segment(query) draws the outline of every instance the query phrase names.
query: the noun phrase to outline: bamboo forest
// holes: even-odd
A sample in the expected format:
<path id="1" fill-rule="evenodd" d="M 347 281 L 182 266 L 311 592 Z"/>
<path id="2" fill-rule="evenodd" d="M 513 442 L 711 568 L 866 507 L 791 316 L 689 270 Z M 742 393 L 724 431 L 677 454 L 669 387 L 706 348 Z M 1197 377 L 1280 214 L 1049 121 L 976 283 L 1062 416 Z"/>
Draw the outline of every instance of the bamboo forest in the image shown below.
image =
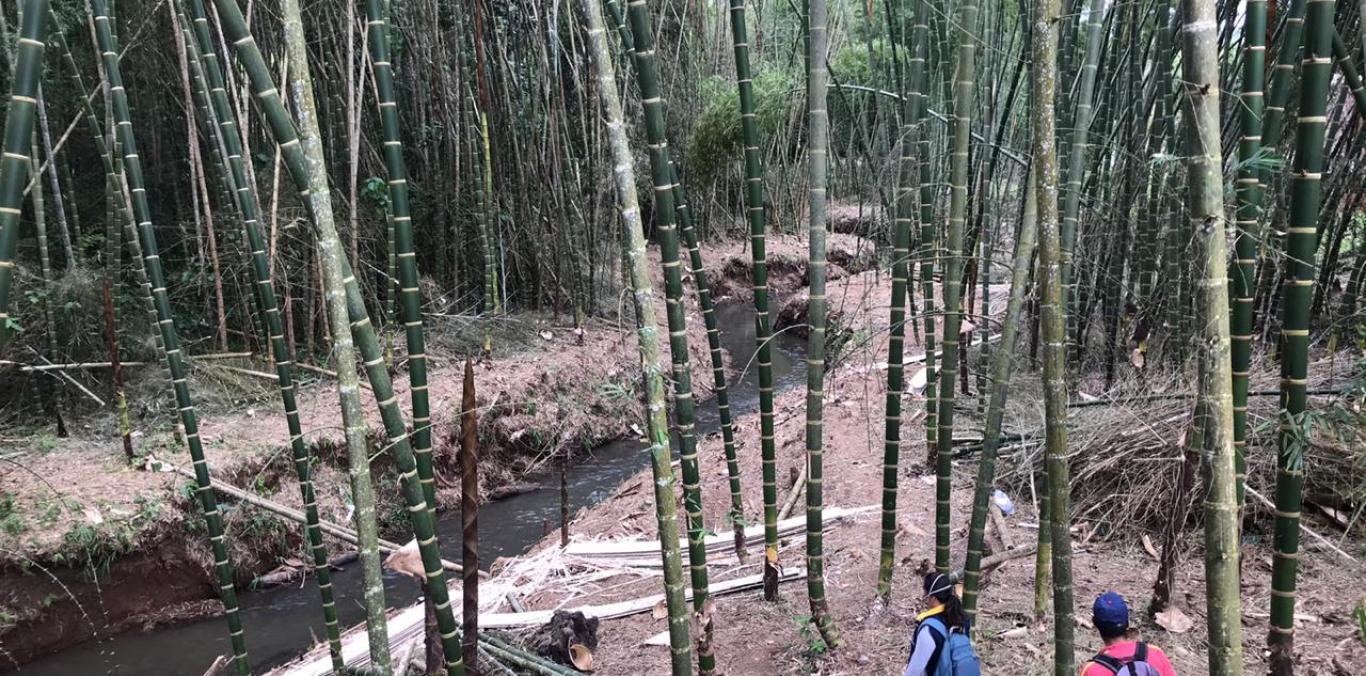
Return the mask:
<path id="1" fill-rule="evenodd" d="M 1366 0 L 0 0 L 0 617 L 0 675 L 729 675 L 1246 674 L 1350 676 L 1366 666 Z"/>

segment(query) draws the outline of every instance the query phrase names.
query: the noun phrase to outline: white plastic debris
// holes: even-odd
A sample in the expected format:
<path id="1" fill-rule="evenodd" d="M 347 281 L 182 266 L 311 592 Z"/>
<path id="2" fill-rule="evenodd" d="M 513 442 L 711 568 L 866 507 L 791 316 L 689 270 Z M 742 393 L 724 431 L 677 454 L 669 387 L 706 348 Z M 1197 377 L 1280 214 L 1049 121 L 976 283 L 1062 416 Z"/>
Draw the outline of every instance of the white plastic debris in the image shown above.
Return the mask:
<path id="1" fill-rule="evenodd" d="M 1012 500 L 1004 492 L 999 489 L 995 489 L 992 495 L 992 502 L 1001 510 L 1002 514 L 1009 516 L 1014 513 L 1015 507 Z"/>

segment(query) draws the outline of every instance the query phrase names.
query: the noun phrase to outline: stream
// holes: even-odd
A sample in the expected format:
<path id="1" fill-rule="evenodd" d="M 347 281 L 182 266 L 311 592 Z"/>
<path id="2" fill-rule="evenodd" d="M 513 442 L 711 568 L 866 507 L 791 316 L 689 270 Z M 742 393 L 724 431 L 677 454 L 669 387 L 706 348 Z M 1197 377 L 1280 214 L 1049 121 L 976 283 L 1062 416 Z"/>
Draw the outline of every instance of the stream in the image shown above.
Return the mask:
<path id="1" fill-rule="evenodd" d="M 35 661 L 12 672 L 29 676 L 62 676 L 72 674 L 148 675 L 155 674 L 199 676 L 219 654 L 230 654 L 226 624 L 221 617 L 211 617 L 140 632 L 131 632 L 82 644 Z M 324 635 L 320 601 L 311 577 L 302 582 L 265 590 L 239 592 L 243 625 L 254 671 L 261 672 L 290 660 Z M 548 524 L 558 524 L 560 512 L 559 473 L 547 470 L 524 477 L 535 489 L 486 503 L 480 507 L 480 557 L 485 567 L 498 557 L 520 556 L 544 536 Z M 604 443 L 567 471 L 570 514 L 606 499 L 627 479 L 648 466 L 648 457 L 640 440 L 630 439 Z M 743 376 L 728 383 L 731 411 L 737 417 L 758 409 L 758 369 L 750 362 L 755 350 L 753 308 L 748 302 L 720 302 L 716 309 L 722 344 Z M 773 339 L 772 361 L 777 392 L 804 382 L 805 340 L 782 332 Z M 356 562 L 332 574 L 342 628 L 364 621 L 360 592 L 360 566 Z M 440 514 L 438 526 L 445 559 L 460 559 L 461 521 L 458 509 Z M 385 573 L 386 598 L 391 607 L 406 606 L 418 600 L 420 589 L 411 579 L 397 574 Z M 719 416 L 714 400 L 698 404 L 697 424 L 699 436 L 719 431 Z"/>

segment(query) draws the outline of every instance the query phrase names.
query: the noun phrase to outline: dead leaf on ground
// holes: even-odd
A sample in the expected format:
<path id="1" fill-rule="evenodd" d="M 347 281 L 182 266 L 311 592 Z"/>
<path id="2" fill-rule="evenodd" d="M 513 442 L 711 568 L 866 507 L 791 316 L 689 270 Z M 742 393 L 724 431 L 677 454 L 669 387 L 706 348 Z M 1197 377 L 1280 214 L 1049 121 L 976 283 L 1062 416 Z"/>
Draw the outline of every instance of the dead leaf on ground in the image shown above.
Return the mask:
<path id="1" fill-rule="evenodd" d="M 1155 619 L 1156 623 L 1161 627 L 1172 633 L 1185 633 L 1191 630 L 1194 625 L 1194 621 L 1178 608 L 1173 606 L 1165 610 L 1156 614 Z"/>
<path id="2" fill-rule="evenodd" d="M 1156 560 L 1160 561 L 1161 557 L 1147 534 L 1143 534 L 1141 538 L 1143 546 L 1146 552 Z"/>

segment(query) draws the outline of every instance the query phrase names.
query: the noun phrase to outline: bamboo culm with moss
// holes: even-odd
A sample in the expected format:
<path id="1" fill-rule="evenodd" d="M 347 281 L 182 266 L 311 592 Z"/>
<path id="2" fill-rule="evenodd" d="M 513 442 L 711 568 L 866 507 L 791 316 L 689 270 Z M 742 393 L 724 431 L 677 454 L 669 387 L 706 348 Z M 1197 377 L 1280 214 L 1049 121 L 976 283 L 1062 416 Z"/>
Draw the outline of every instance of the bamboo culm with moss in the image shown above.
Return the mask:
<path id="1" fill-rule="evenodd" d="M 622 245 L 625 271 L 633 302 L 645 400 L 647 433 L 655 493 L 656 516 L 661 552 L 670 644 L 670 662 L 673 676 L 686 676 L 691 673 L 691 646 L 688 609 L 684 589 L 675 505 L 675 482 L 672 467 L 666 396 L 656 324 L 655 302 L 645 245 L 643 222 L 636 193 L 636 182 L 614 67 L 608 46 L 600 7 L 597 0 L 579 0 L 579 7 L 587 28 L 588 47 L 598 96 L 604 110 L 613 171 L 613 182 L 623 229 Z"/>
<path id="2" fill-rule="evenodd" d="M 674 388 L 675 419 L 679 434 L 680 459 L 689 548 L 689 557 L 694 609 L 703 618 L 696 635 L 699 673 L 708 674 L 714 670 L 715 659 L 711 647 L 712 626 L 708 606 L 708 577 L 695 425 L 694 402 L 691 381 L 679 243 L 673 174 L 665 128 L 665 114 L 655 49 L 655 38 L 647 1 L 642 0 L 628 5 L 636 78 L 642 101 L 654 193 L 654 211 L 664 271 L 667 321 Z"/>
<path id="3" fill-rule="evenodd" d="M 773 602 L 778 596 L 779 559 L 776 451 L 774 424 L 774 386 L 770 343 L 772 335 L 769 305 L 764 196 L 764 171 L 749 52 L 749 41 L 744 0 L 730 0 L 730 16 L 744 149 L 743 154 L 745 177 L 745 206 L 749 230 L 755 317 L 756 363 L 759 385 L 760 439 L 764 533 L 764 597 Z"/>
<path id="4" fill-rule="evenodd" d="M 1036 203 L 1038 233 L 1037 253 L 1043 356 L 1043 387 L 1045 411 L 1045 455 L 1047 470 L 1047 506 L 1040 518 L 1040 530 L 1048 530 L 1052 572 L 1054 675 L 1071 676 L 1075 673 L 1072 581 L 1071 568 L 1069 477 L 1067 457 L 1067 344 L 1058 202 L 1058 171 L 1055 104 L 1057 81 L 1057 19 L 1062 11 L 1057 0 L 1036 3 L 1032 13 L 1031 120 L 1032 151 L 1037 192 Z"/>
<path id="5" fill-rule="evenodd" d="M 1239 535 L 1235 459 L 1229 296 L 1223 193 L 1216 13 L 1214 0 L 1184 0 L 1182 85 L 1190 116 L 1187 133 L 1188 210 L 1196 252 L 1195 306 L 1197 311 L 1199 407 L 1203 417 L 1202 431 L 1206 485 L 1204 501 L 1206 591 L 1208 618 L 1210 673 L 1240 676 L 1243 664 L 1240 599 L 1238 539 Z"/>
<path id="6" fill-rule="evenodd" d="M 96 37 L 111 95 L 118 137 L 122 148 L 124 171 L 132 197 L 132 209 L 158 314 L 158 324 L 171 376 L 177 407 L 196 477 L 197 496 L 204 514 L 212 551 L 217 582 L 228 626 L 235 667 L 239 674 L 248 674 L 250 670 L 234 583 L 233 569 L 228 557 L 222 521 L 198 430 L 198 423 L 194 402 L 187 383 L 187 365 L 181 352 L 152 223 L 137 145 L 130 118 L 127 96 L 122 84 L 118 54 L 113 47 L 106 0 L 92 0 Z M 28 13 L 25 23 L 36 21 L 40 27 L 46 10 L 42 6 L 33 9 L 39 14 Z"/>
<path id="7" fill-rule="evenodd" d="M 394 460 L 427 580 L 425 585 L 434 605 L 446 670 L 455 676 L 465 672 L 461 654 L 459 626 L 454 619 L 431 509 L 424 499 L 402 413 L 397 405 L 392 383 L 384 363 L 382 352 L 348 261 L 342 256 L 343 280 L 352 336 L 360 352 L 367 376 L 379 406 L 390 454 Z M 267 69 L 263 56 L 247 28 L 240 9 L 233 0 L 215 0 L 224 32 L 249 76 L 251 89 L 260 106 L 273 137 L 280 149 L 290 177 L 300 194 L 306 196 L 311 189 L 310 176 L 316 167 L 307 159 L 299 136 Z M 310 111 L 307 107 L 300 111 L 307 118 Z M 315 226 L 319 215 L 313 214 Z M 301 103 L 310 104 L 305 98 Z"/>
<path id="8" fill-rule="evenodd" d="M 950 546 L 952 473 L 952 444 L 956 381 L 959 365 L 959 332 L 963 313 L 962 302 L 964 224 L 967 216 L 971 119 L 975 98 L 975 69 L 977 9 L 976 0 L 967 0 L 960 5 L 956 23 L 956 60 L 953 77 L 949 159 L 950 169 L 950 204 L 948 217 L 943 284 L 942 361 L 939 372 L 936 468 L 935 566 L 938 571 L 948 573 L 952 567 Z"/>
<path id="9" fill-rule="evenodd" d="M 1333 0 L 1307 0 L 1299 107 L 1296 122 L 1294 164 L 1292 171 L 1289 222 L 1285 237 L 1285 272 L 1281 303 L 1281 407 L 1275 505 L 1270 631 L 1271 673 L 1276 676 L 1287 676 L 1294 672 L 1296 581 L 1299 553 L 1299 532 L 1305 465 L 1306 441 L 1305 420 L 1309 338 L 1323 172 L 1328 93 L 1332 70 Z"/>
<path id="10" fill-rule="evenodd" d="M 46 0 L 25 0 L 13 71 L 11 91 L 4 130 L 3 155 L 0 159 L 0 348 L 5 345 L 11 332 L 9 304 L 15 269 L 14 259 L 25 188 L 29 179 L 32 144 L 31 139 L 36 120 L 37 94 L 43 71 L 44 38 L 48 9 Z"/>
<path id="11" fill-rule="evenodd" d="M 985 526 L 994 483 L 996 459 L 1014 359 L 1014 350 L 1022 320 L 1022 310 L 1031 275 L 1030 271 L 1037 240 L 1037 191 L 1032 174 L 1026 183 L 1023 210 L 1013 258 L 1010 294 L 1002 327 L 1002 338 L 992 363 L 992 389 L 986 412 L 983 440 L 975 486 L 964 572 L 962 599 L 964 611 L 969 618 L 975 620 L 981 579 L 981 564 L 985 539 Z"/>
<path id="12" fill-rule="evenodd" d="M 828 301 L 826 295 L 826 201 L 829 142 L 827 71 L 828 41 L 827 9 L 825 0 L 807 0 L 807 79 L 809 215 L 808 232 L 808 319 L 809 331 L 806 368 L 806 533 L 807 587 L 812 620 L 826 646 L 831 649 L 838 648 L 842 640 L 826 600 L 823 536 L 823 412 L 824 408 Z"/>
<path id="13" fill-rule="evenodd" d="M 299 483 L 305 518 L 305 539 L 322 602 L 325 630 L 334 668 L 341 668 L 340 632 L 331 579 L 331 568 L 323 541 L 312 475 L 313 458 L 305 444 L 297 405 L 292 364 L 270 268 L 267 247 L 256 209 L 255 182 L 248 179 L 241 158 L 240 137 L 234 112 L 227 98 L 221 63 L 203 11 L 202 0 L 193 8 L 182 2 L 179 9 L 183 15 L 182 26 L 188 56 L 197 64 L 196 73 L 202 75 L 207 91 L 212 123 L 219 127 L 209 133 L 223 145 L 228 164 L 225 181 L 230 187 L 247 236 L 258 311 L 262 315 L 284 409 L 292 458 Z M 358 534 L 365 542 L 379 533 L 357 527 Z M 345 425 L 349 447 L 354 425 Z M 363 426 L 359 431 L 360 449 L 365 449 Z M 377 545 L 369 555 L 378 563 Z M 363 425 L 363 419 L 352 423 Z M 378 593 L 382 599 L 382 586 Z"/>

